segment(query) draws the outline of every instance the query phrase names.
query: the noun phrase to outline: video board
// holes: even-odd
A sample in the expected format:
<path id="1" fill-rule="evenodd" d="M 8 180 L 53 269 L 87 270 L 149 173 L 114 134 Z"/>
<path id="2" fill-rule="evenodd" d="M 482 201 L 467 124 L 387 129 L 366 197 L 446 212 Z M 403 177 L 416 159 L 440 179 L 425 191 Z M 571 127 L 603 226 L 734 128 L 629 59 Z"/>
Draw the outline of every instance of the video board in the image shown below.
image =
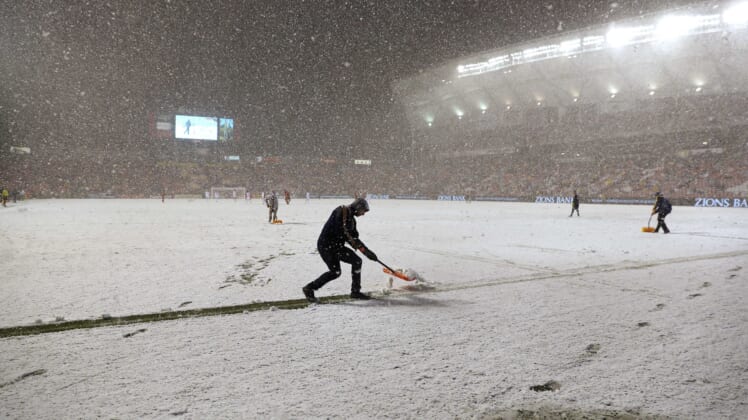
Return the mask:
<path id="1" fill-rule="evenodd" d="M 174 136 L 176 139 L 191 140 L 199 140 L 218 141 L 218 118 L 214 117 L 183 115 L 175 115 Z M 233 121 L 231 125 L 233 130 Z"/>

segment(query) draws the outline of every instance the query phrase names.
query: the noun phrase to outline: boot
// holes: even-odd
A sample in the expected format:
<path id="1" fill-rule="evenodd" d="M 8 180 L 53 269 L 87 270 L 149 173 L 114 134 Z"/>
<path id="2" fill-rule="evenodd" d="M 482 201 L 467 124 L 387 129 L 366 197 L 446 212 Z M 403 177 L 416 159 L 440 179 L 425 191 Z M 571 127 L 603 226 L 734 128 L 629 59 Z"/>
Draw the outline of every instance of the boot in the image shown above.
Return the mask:
<path id="1" fill-rule="evenodd" d="M 371 298 L 369 295 L 362 293 L 359 291 L 355 291 L 351 292 L 350 296 L 352 299 L 365 300 L 370 300 Z"/>
<path id="2" fill-rule="evenodd" d="M 319 299 L 315 297 L 314 290 L 309 287 L 309 285 L 302 287 L 302 290 L 307 300 L 311 303 L 319 303 Z"/>

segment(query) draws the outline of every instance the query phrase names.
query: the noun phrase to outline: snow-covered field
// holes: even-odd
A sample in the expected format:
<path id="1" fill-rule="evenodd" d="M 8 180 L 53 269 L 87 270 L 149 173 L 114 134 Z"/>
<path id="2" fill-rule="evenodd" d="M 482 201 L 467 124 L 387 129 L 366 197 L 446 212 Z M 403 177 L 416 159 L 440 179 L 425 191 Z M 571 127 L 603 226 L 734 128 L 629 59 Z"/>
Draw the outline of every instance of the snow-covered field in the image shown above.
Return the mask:
<path id="1" fill-rule="evenodd" d="M 364 260 L 363 289 L 383 296 L 377 300 L 99 328 L 0 339 L 0 417 L 15 418 L 449 418 L 520 417 L 520 410 L 554 417 L 661 416 L 676 418 L 747 418 L 748 407 L 748 209 L 676 207 L 668 219 L 671 235 L 641 233 L 649 218 L 649 206 L 581 205 L 581 217 L 568 218 L 570 205 L 544 204 L 373 200 L 370 213 L 358 220 L 362 240 L 388 265 L 416 270 L 424 280 L 415 285 L 394 279 L 391 287 L 379 264 Z M 278 210 L 284 225 L 267 224 L 267 210 L 258 200 L 31 200 L 0 208 L 0 327 L 229 305 L 302 298 L 301 287 L 326 270 L 315 249 L 316 238 L 332 208 L 349 200 L 296 200 Z M 344 274 L 318 292 L 319 296 L 347 293 L 350 287 L 350 267 L 344 264 Z"/>

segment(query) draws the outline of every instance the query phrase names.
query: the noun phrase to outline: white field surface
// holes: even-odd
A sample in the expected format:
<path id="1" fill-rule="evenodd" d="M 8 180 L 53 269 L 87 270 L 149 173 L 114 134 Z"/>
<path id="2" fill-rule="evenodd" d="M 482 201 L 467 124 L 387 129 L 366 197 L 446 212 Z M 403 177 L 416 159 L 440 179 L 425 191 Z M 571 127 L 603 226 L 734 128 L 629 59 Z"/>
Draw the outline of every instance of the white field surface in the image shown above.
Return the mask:
<path id="1" fill-rule="evenodd" d="M 387 265 L 418 271 L 423 280 L 411 284 L 395 278 L 391 290 L 379 264 L 364 260 L 363 289 L 381 297 L 377 300 L 314 305 L 294 310 L 272 310 L 0 338 L 0 417 L 36 419 L 85 418 L 413 418 L 424 419 L 521 417 L 520 412 L 566 418 L 600 417 L 741 418 L 748 416 L 748 209 L 676 207 L 667 220 L 673 234 L 641 233 L 649 216 L 649 206 L 581 205 L 581 217 L 568 218 L 570 205 L 543 204 L 372 200 L 371 211 L 357 222 L 362 239 Z M 267 224 L 267 210 L 258 200 L 31 200 L 0 208 L 0 327 L 159 312 L 302 298 L 301 287 L 327 270 L 315 250 L 317 236 L 333 208 L 349 200 L 295 200 L 278 210 L 284 225 Z M 349 292 L 350 266 L 343 264 L 343 275 L 319 291 L 318 297 Z M 553 380 L 551 392 L 530 390 Z"/>

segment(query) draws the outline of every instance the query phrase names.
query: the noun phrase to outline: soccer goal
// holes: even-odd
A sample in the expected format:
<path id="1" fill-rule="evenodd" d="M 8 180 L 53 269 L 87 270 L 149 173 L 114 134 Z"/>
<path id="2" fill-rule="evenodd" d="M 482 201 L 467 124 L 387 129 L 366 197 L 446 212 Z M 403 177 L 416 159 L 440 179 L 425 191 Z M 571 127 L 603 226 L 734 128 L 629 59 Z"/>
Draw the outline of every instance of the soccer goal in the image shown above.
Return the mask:
<path id="1" fill-rule="evenodd" d="M 245 199 L 246 193 L 246 187 L 210 187 L 210 197 L 214 199 Z"/>

